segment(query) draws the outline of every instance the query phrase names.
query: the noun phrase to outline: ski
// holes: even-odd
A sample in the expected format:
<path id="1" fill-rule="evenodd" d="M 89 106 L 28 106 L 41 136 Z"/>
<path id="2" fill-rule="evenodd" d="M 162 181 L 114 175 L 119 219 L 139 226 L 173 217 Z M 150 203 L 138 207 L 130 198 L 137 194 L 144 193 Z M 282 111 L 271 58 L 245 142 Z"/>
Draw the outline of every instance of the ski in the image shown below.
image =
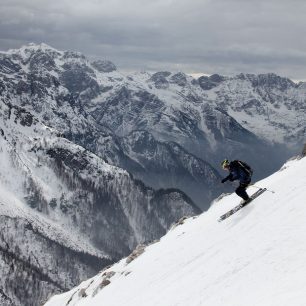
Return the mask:
<path id="1" fill-rule="evenodd" d="M 246 203 L 241 203 L 226 213 L 221 216 L 220 217 L 218 220 L 220 222 L 226 219 L 241 209 L 245 206 L 246 206 L 250 203 L 256 198 L 267 190 L 266 188 L 262 188 L 258 190 L 255 193 L 249 197 L 252 199 L 248 202 Z"/>

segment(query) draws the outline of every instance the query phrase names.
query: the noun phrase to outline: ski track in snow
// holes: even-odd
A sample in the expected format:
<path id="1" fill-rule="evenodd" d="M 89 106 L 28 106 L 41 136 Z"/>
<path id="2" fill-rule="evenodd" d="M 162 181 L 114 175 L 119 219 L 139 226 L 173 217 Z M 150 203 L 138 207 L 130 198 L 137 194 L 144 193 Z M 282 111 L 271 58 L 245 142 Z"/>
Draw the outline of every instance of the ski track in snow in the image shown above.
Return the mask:
<path id="1" fill-rule="evenodd" d="M 267 191 L 234 215 L 220 223 L 217 222 L 218 217 L 236 205 L 239 199 L 235 194 L 229 195 L 214 203 L 209 210 L 198 217 L 187 219 L 183 225 L 173 228 L 158 243 L 148 246 L 143 254 L 128 265 L 124 259 L 110 268 L 105 272 L 114 271 L 115 275 L 109 278 L 111 283 L 102 289 L 98 289 L 106 273 L 101 273 L 68 292 L 53 297 L 45 306 L 65 306 L 69 300 L 69 306 L 116 306 L 120 305 L 131 306 L 198 306 L 202 305 L 209 306 L 304 306 L 306 297 L 305 282 L 306 268 L 305 262 L 306 250 L 306 208 L 305 204 L 306 192 L 306 158 L 299 160 L 290 160 L 280 171 L 255 184 L 276 192 L 274 193 Z M 254 186 L 247 190 L 251 194 L 257 190 Z M 81 297 L 80 289 L 86 291 L 86 297 Z"/>

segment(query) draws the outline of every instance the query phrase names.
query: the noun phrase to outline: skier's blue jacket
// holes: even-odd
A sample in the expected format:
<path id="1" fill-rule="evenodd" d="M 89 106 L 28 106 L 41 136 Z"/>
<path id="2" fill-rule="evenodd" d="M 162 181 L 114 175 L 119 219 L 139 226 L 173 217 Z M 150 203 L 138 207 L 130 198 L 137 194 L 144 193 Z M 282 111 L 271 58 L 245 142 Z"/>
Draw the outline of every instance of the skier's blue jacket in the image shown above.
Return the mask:
<path id="1" fill-rule="evenodd" d="M 228 180 L 232 181 L 237 180 L 239 180 L 241 184 L 242 183 L 249 184 L 251 180 L 252 172 L 252 170 L 251 169 L 247 169 L 242 162 L 238 161 L 235 160 L 235 161 L 230 162 L 229 167 L 230 174 L 222 181 L 224 182 Z"/>

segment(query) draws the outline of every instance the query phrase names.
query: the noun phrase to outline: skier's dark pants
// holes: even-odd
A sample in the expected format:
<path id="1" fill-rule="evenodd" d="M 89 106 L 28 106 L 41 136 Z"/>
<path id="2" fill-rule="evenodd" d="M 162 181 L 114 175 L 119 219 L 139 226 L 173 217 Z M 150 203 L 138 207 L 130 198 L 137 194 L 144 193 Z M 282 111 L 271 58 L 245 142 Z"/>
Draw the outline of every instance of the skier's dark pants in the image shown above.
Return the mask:
<path id="1" fill-rule="evenodd" d="M 237 189 L 235 190 L 236 194 L 245 200 L 248 200 L 249 198 L 249 197 L 246 191 L 247 186 L 250 184 L 251 180 L 247 182 L 241 182 Z"/>

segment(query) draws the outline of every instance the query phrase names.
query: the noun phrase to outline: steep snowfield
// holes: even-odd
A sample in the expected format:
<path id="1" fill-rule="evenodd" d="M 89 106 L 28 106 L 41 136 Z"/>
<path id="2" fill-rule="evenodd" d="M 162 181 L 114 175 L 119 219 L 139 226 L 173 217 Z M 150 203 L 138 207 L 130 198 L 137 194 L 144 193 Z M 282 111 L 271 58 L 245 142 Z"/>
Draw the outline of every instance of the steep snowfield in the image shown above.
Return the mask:
<path id="1" fill-rule="evenodd" d="M 93 306 L 97 305 L 110 306 L 124 305 L 129 306 L 195 306 L 199 305 L 212 306 L 256 306 L 305 306 L 306 294 L 306 263 L 306 222 L 306 158 L 288 161 L 281 170 L 256 184 L 274 191 L 274 193 L 267 191 L 248 206 L 221 223 L 216 222 L 219 216 L 237 204 L 239 200 L 235 194 L 228 195 L 215 202 L 209 210 L 198 217 L 187 219 L 184 224 L 174 228 L 157 243 L 148 246 L 141 255 L 129 264 L 124 259 L 91 279 L 84 282 L 78 287 L 64 294 L 52 297 L 45 306 Z M 247 192 L 252 193 L 257 189 L 252 186 Z"/>

